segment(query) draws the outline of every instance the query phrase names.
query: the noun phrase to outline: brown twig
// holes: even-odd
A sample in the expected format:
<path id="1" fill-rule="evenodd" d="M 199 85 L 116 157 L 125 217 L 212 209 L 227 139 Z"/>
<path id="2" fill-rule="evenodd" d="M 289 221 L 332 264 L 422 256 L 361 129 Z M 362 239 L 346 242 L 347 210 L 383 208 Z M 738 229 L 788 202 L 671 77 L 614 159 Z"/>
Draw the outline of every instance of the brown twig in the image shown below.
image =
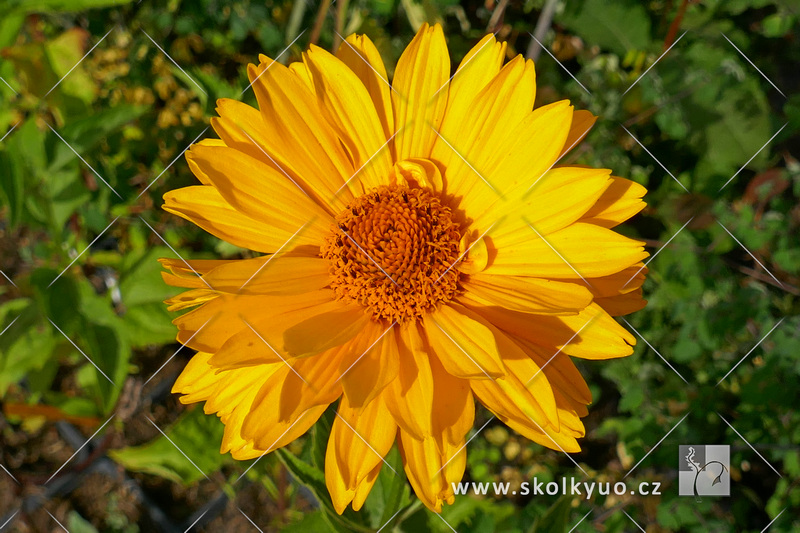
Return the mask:
<path id="1" fill-rule="evenodd" d="M 778 288 L 796 296 L 800 296 L 800 289 L 785 282 L 778 283 L 770 276 L 761 271 L 750 268 L 743 265 L 735 264 L 736 268 L 742 273 L 750 277 Z"/>
<path id="2" fill-rule="evenodd" d="M 678 9 L 678 12 L 672 22 L 667 33 L 664 44 L 664 50 L 666 50 L 673 44 L 679 28 L 690 0 L 682 0 L 681 4 Z"/>
<path id="3" fill-rule="evenodd" d="M 508 5 L 508 0 L 500 0 L 493 12 L 487 25 L 487 31 L 490 32 L 495 33 L 499 30 L 502 23 L 503 16 L 506 9 Z"/>
<path id="4" fill-rule="evenodd" d="M 309 40 L 309 44 L 317 44 L 321 33 L 322 28 L 330 6 L 330 0 L 323 0 L 320 4 L 310 35 Z M 335 52 L 335 49 L 331 51 Z"/>
<path id="5" fill-rule="evenodd" d="M 547 0 L 541 12 L 533 33 L 534 37 L 529 44 L 525 57 L 534 61 L 538 60 L 541 50 L 539 43 L 543 41 L 545 35 L 550 27 L 556 8 L 556 0 Z"/>
<path id="6" fill-rule="evenodd" d="M 335 51 L 339 47 L 341 39 L 340 35 L 344 30 L 344 21 L 348 0 L 339 0 L 337 3 L 336 9 L 334 13 L 334 17 L 335 31 L 332 42 L 332 49 Z"/>

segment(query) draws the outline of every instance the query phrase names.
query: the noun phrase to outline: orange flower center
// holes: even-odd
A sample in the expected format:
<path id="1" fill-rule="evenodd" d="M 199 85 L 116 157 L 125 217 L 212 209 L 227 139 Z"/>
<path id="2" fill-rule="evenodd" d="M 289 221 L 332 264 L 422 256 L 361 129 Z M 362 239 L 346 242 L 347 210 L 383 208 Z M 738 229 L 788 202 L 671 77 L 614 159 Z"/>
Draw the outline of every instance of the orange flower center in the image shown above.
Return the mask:
<path id="1" fill-rule="evenodd" d="M 353 200 L 343 212 L 336 216 L 332 231 L 321 248 L 321 255 L 330 261 L 331 286 L 339 299 L 357 302 L 370 310 L 376 320 L 401 321 L 418 318 L 441 303 L 451 300 L 458 290 L 459 275 L 454 267 L 459 258 L 460 232 L 449 207 L 443 206 L 438 198 L 425 189 L 394 186 L 380 186 L 364 195 Z"/>

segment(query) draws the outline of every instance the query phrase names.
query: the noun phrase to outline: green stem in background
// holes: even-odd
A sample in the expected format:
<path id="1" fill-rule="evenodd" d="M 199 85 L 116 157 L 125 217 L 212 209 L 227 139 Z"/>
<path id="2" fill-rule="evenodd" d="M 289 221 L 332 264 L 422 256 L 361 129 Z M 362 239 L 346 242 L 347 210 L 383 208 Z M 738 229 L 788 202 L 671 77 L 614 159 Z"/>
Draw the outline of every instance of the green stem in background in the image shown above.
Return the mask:
<path id="1" fill-rule="evenodd" d="M 302 22 L 306 7 L 306 0 L 296 0 L 293 5 L 287 25 L 286 36 L 286 43 L 288 44 L 294 41 L 295 38 L 299 35 Z"/>

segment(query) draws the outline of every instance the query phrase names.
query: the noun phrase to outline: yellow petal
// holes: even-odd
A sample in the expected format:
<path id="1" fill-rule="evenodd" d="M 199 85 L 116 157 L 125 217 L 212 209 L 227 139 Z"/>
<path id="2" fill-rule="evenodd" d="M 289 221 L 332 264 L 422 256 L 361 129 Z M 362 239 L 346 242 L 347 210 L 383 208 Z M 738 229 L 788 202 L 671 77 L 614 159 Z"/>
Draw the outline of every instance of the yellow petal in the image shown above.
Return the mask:
<path id="1" fill-rule="evenodd" d="M 526 424 L 516 419 L 510 419 L 501 414 L 497 414 L 497 417 L 507 425 L 521 435 L 530 440 L 548 448 L 561 451 L 567 453 L 577 453 L 581 451 L 580 446 L 575 437 L 570 435 L 566 426 L 562 431 L 556 432 L 549 428 L 541 429 L 537 427 Z"/>
<path id="2" fill-rule="evenodd" d="M 577 145 L 588 133 L 598 118 L 588 111 L 584 110 L 576 110 L 573 115 L 571 127 L 563 148 L 562 153 L 558 156 L 561 157 Z"/>
<path id="3" fill-rule="evenodd" d="M 497 341 L 504 355 L 504 362 L 508 371 L 504 377 L 493 380 L 471 380 L 471 386 L 474 394 L 483 404 L 493 412 L 516 420 L 531 427 L 552 428 L 557 429 L 559 423 L 552 389 L 544 374 L 539 372 L 539 368 L 518 345 L 501 332 L 495 331 Z"/>
<path id="4" fill-rule="evenodd" d="M 458 263 L 457 268 L 459 272 L 469 275 L 476 274 L 483 271 L 488 264 L 489 256 L 487 245 L 485 239 L 481 235 L 469 237 L 465 232 L 459 244 L 459 256 L 462 257 L 462 261 Z"/>
<path id="5" fill-rule="evenodd" d="M 340 46 L 336 53 L 337 57 L 351 69 L 362 82 L 368 92 L 380 119 L 384 132 L 385 138 L 389 139 L 394 133 L 394 118 L 390 91 L 391 87 L 387 76 L 385 67 L 379 52 L 367 35 L 351 34 Z"/>
<path id="6" fill-rule="evenodd" d="M 291 369 L 288 364 L 276 363 L 281 366 L 263 383 L 254 397 L 252 404 L 242 423 L 241 433 L 244 438 L 252 441 L 257 448 L 264 449 L 276 448 L 273 441 L 274 431 L 268 426 L 278 423 L 291 423 L 297 421 L 300 414 L 314 407 L 326 407 L 341 394 L 341 386 L 335 383 L 329 372 L 338 361 L 333 358 L 315 358 L 296 361 Z"/>
<path id="7" fill-rule="evenodd" d="M 490 169 L 484 176 L 495 188 L 497 194 L 485 194 L 485 190 L 475 189 L 465 196 L 461 203 L 461 208 L 474 220 L 473 227 L 480 228 L 487 228 L 492 224 L 507 210 L 509 205 L 513 206 L 541 176 L 555 164 L 568 134 L 574 110 L 568 101 L 560 101 L 536 109 L 511 130 L 501 146 L 494 150 L 481 147 L 486 157 L 483 168 Z"/>
<path id="8" fill-rule="evenodd" d="M 202 278 L 215 290 L 240 294 L 267 295 L 288 295 L 308 292 L 320 289 L 329 284 L 328 262 L 320 258 L 271 255 L 254 259 L 246 259 L 226 262 L 205 274 Z"/>
<path id="9" fill-rule="evenodd" d="M 542 279 L 513 276 L 502 276 L 487 274 L 476 274 L 469 277 L 464 283 L 465 293 L 459 297 L 475 305 L 499 306 L 518 311 L 528 313 L 556 315 L 574 314 L 588 306 L 592 300 L 592 294 L 586 287 L 575 284 Z"/>
<path id="10" fill-rule="evenodd" d="M 339 405 L 336 417 L 333 422 L 326 452 L 325 467 L 326 482 L 338 513 L 342 513 L 347 504 L 352 500 L 362 483 L 369 483 L 368 479 L 375 470 L 382 465 L 385 455 L 391 450 L 397 431 L 397 425 L 380 397 L 360 408 L 353 408 L 344 396 Z"/>
<path id="11" fill-rule="evenodd" d="M 520 123 L 531 112 L 535 96 L 535 77 L 533 63 L 518 56 L 503 68 L 460 114 L 449 108 L 431 157 L 438 161 L 447 169 L 445 174 L 446 192 L 458 198 L 480 195 L 496 199 L 501 179 L 493 167 L 494 152 L 501 149 L 510 142 L 509 137 Z"/>
<path id="12" fill-rule="evenodd" d="M 244 422 L 240 425 L 231 420 L 226 425 L 226 435 L 230 430 L 231 434 L 222 444 L 230 448 L 232 456 L 238 460 L 246 460 L 258 457 L 287 445 L 301 436 L 308 431 L 328 408 L 328 403 L 311 407 L 291 420 L 277 421 L 277 411 L 260 413 L 263 417 L 251 426 L 246 433 L 244 429 L 244 424 L 251 411 L 242 412 Z"/>
<path id="13" fill-rule="evenodd" d="M 315 90 L 314 84 L 311 73 L 305 64 L 300 61 L 296 61 L 298 62 L 293 62 L 288 65 L 289 70 L 293 73 L 307 86 L 310 91 L 314 92 Z"/>
<path id="14" fill-rule="evenodd" d="M 336 302 L 339 306 L 335 309 L 317 314 L 285 330 L 283 337 L 283 348 L 288 354 L 298 357 L 315 354 L 340 345 L 352 338 L 361 330 L 369 319 L 369 316 L 361 305 L 353 303 L 347 304 Z"/>
<path id="15" fill-rule="evenodd" d="M 569 355 L 587 359 L 605 359 L 622 357 L 632 354 L 636 341 L 635 337 L 621 326 L 596 303 L 592 303 L 584 310 L 573 316 L 534 316 L 495 307 L 472 308 L 480 315 L 503 330 L 511 333 L 535 344 L 555 351 L 560 350 Z"/>
<path id="16" fill-rule="evenodd" d="M 525 226 L 496 236 L 490 234 L 491 248 L 495 249 L 495 255 L 484 272 L 488 274 L 574 279 L 606 276 L 627 268 L 649 256 L 643 247 L 643 243 L 618 234 L 608 229 L 585 223 L 576 223 L 541 238 L 529 227 Z"/>
<path id="17" fill-rule="evenodd" d="M 493 33 L 483 37 L 464 57 L 450 82 L 448 104 L 444 122 L 458 123 L 459 119 L 465 115 L 476 97 L 499 72 L 506 54 L 506 42 L 497 42 Z"/>
<path id="18" fill-rule="evenodd" d="M 632 181 L 612 175 L 612 184 L 584 216 L 584 221 L 608 228 L 614 227 L 635 215 L 647 205 L 641 198 L 648 192 L 644 187 Z"/>
<path id="19" fill-rule="evenodd" d="M 286 243 L 293 233 L 278 227 L 271 226 L 268 222 L 255 219 L 232 207 L 213 186 L 192 186 L 170 191 L 164 195 L 164 209 L 189 221 L 215 236 L 234 245 L 260 252 L 274 252 Z M 304 244 L 320 244 L 319 235 L 312 231 L 299 233 L 292 242 L 292 247 Z"/>
<path id="20" fill-rule="evenodd" d="M 234 295 L 218 292 L 218 297 L 187 313 L 173 320 L 179 329 L 177 337 L 178 341 L 195 350 L 215 352 L 215 357 L 220 356 L 219 351 L 232 339 L 251 343 L 241 354 L 250 350 L 257 350 L 264 342 L 254 342 L 258 337 L 252 338 L 247 333 L 250 329 L 245 322 L 250 324 L 275 347 L 280 350 L 283 330 L 327 309 L 337 309 L 341 304 L 333 301 L 334 293 L 328 289 L 289 296 L 268 296 Z"/>
<path id="21" fill-rule="evenodd" d="M 312 44 L 304 58 L 314 81 L 321 106 L 328 119 L 349 151 L 357 170 L 350 183 L 354 188 L 357 181 L 363 184 L 364 190 L 368 190 L 386 183 L 386 179 L 392 164 L 391 153 L 386 144 L 387 139 L 375 108 L 368 92 L 361 80 L 341 61 L 331 54 Z"/>
<path id="22" fill-rule="evenodd" d="M 369 493 L 377 480 L 380 471 L 383 464 L 380 464 L 375 467 L 365 479 L 360 483 L 353 496 L 352 506 L 354 511 L 360 511 Z"/>
<path id="23" fill-rule="evenodd" d="M 189 361 L 175 382 L 171 390 L 174 393 L 185 395 L 180 397 L 181 403 L 192 403 L 206 400 L 216 387 L 217 383 L 223 378 L 216 376 L 207 363 L 212 354 L 203 352 L 198 352 Z"/>
<path id="24" fill-rule="evenodd" d="M 425 159 L 411 159 L 400 161 L 395 164 L 389 176 L 389 182 L 402 186 L 422 188 L 427 188 L 437 192 L 441 192 L 443 187 L 443 182 L 441 174 L 436 164 L 429 160 Z"/>
<path id="25" fill-rule="evenodd" d="M 614 296 L 601 298 L 596 298 L 595 302 L 605 310 L 612 316 L 621 316 L 629 314 L 642 309 L 646 306 L 647 300 L 642 299 L 642 289 L 640 288 L 630 292 Z"/>
<path id="26" fill-rule="evenodd" d="M 415 322 L 396 329 L 400 360 L 403 362 L 399 365 L 398 377 L 384 390 L 383 397 L 396 422 L 403 430 L 420 439 L 433 435 L 432 418 L 434 383 L 429 358 L 422 338 Z"/>
<path id="27" fill-rule="evenodd" d="M 554 392 L 559 391 L 563 394 L 583 404 L 589 404 L 592 400 L 591 392 L 583 377 L 569 356 L 560 351 L 549 351 L 542 347 L 513 335 L 508 334 L 511 339 L 524 350 L 529 357 L 541 368 Z"/>
<path id="28" fill-rule="evenodd" d="M 398 61 L 394 76 L 392 98 L 397 134 L 393 141 L 397 160 L 416 158 L 429 158 L 446 108 L 450 73 L 450 61 L 444 36 L 441 26 L 437 24 L 431 27 L 426 22 L 420 29 L 415 37 L 402 54 Z"/>
<path id="29" fill-rule="evenodd" d="M 472 428 L 474 421 L 475 407 L 469 381 L 455 377 L 448 373 L 440 362 L 438 357 L 431 357 L 429 361 L 434 382 L 434 391 L 432 417 L 433 436 L 439 448 L 440 452 L 444 453 L 449 445 L 454 446 L 464 442 L 466 435 Z"/>
<path id="30" fill-rule="evenodd" d="M 265 62 L 257 67 L 250 65 L 248 71 L 264 122 L 267 135 L 257 140 L 271 157 L 310 194 L 319 205 L 328 206 L 328 212 L 333 215 L 341 212 L 352 197 L 349 188 L 343 186 L 355 170 L 332 127 L 326 122 L 320 110 L 316 96 L 301 78 L 286 67 L 276 62 Z"/>
<path id="31" fill-rule="evenodd" d="M 541 234 L 545 235 L 566 227 L 581 218 L 595 203 L 612 183 L 609 170 L 578 167 L 558 167 L 550 170 L 538 181 L 533 186 L 530 191 L 510 212 L 521 217 L 525 223 L 532 225 Z"/>
<path id="32" fill-rule="evenodd" d="M 416 494 L 425 505 L 433 511 L 438 513 L 442 511 L 442 506 L 444 502 L 452 504 L 455 498 L 452 484 L 461 481 L 466 465 L 466 448 L 465 443 L 459 443 L 455 445 L 446 444 L 444 451 L 440 451 L 434 439 L 430 437 L 420 440 L 400 429 L 399 449 L 402 455 L 407 476 Z"/>
<path id="33" fill-rule="evenodd" d="M 504 375 L 503 361 L 497 346 L 495 336 L 482 319 L 464 307 L 451 302 L 424 316 L 424 325 L 427 338 L 447 372 L 454 376 L 467 379 L 490 379 Z"/>
<path id="34" fill-rule="evenodd" d="M 399 366 L 399 357 L 396 336 L 394 332 L 373 321 L 368 321 L 359 335 L 361 342 L 356 345 L 343 357 L 340 371 L 344 393 L 349 405 L 355 408 L 359 408 L 369 403 L 391 382 L 397 378 Z"/>
<path id="35" fill-rule="evenodd" d="M 273 228 L 279 237 L 283 238 L 282 245 L 296 234 L 289 247 L 295 246 L 300 235 L 307 235 L 308 242 L 320 243 L 329 234 L 331 219 L 307 194 L 280 172 L 233 148 L 221 147 L 206 147 L 194 145 L 187 154 L 187 158 L 194 160 L 208 176 L 221 195 L 233 208 L 254 219 Z"/>
<path id="36" fill-rule="evenodd" d="M 223 98 L 217 100 L 216 110 L 220 117 L 212 117 L 211 124 L 214 130 L 226 146 L 235 148 L 261 161 L 265 164 L 278 169 L 273 160 L 265 150 L 265 145 L 260 141 L 268 136 L 269 132 L 265 126 L 262 115 L 258 110 L 249 105 L 237 100 Z"/>
<path id="37" fill-rule="evenodd" d="M 203 288 L 197 288 L 182 293 L 166 300 L 163 302 L 168 305 L 167 311 L 175 311 L 184 310 L 207 302 L 214 299 L 218 296 L 215 291 Z"/>

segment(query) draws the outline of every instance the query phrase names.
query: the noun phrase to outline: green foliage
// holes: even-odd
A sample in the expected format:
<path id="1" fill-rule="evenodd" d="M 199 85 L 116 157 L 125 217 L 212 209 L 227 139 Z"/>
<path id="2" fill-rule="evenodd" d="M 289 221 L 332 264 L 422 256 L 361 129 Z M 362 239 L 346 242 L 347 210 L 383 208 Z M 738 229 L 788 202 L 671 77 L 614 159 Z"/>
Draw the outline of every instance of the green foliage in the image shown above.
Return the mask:
<path id="1" fill-rule="evenodd" d="M 662 249 L 649 265 L 645 309 L 626 318 L 641 336 L 631 357 L 615 361 L 576 361 L 593 393 L 583 452 L 572 455 L 592 480 L 620 480 L 639 459 L 648 456 L 627 479 L 631 483 L 661 480 L 663 496 L 584 499 L 461 495 L 437 517 L 412 496 L 397 448 L 385 458 L 397 474 L 384 465 L 362 512 L 334 512 L 322 473 L 332 410 L 296 446 L 266 457 L 246 477 L 289 508 L 274 521 L 284 531 L 374 531 L 396 517 L 383 531 L 508 532 L 568 531 L 591 510 L 577 530 L 632 531 L 623 509 L 649 529 L 692 532 L 762 529 L 785 508 L 800 508 L 797 391 L 800 386 L 800 327 L 799 164 L 796 157 L 800 102 L 791 68 L 800 63 L 796 40 L 800 17 L 789 1 L 719 0 L 687 2 L 560 0 L 542 42 L 591 93 L 587 93 L 545 52 L 537 59 L 537 106 L 563 98 L 602 117 L 587 138 L 563 162 L 603 167 L 648 186 L 648 209 L 620 230 L 646 241 L 651 252 Z M 133 2 L 129 0 L 6 0 L 0 23 L 0 183 L 0 268 L 14 280 L 0 289 L 0 400 L 56 407 L 68 415 L 104 419 L 125 405 L 124 384 L 145 381 L 175 350 L 175 328 L 162 301 L 178 292 L 162 283 L 158 257 L 251 257 L 252 253 L 227 245 L 157 208 L 165 191 L 195 183 L 180 153 L 207 127 L 218 97 L 255 103 L 245 69 L 262 52 L 284 63 L 301 58 L 322 3 L 281 0 Z M 454 66 L 484 33 L 497 2 L 436 0 L 341 0 L 330 5 L 316 44 L 331 50 L 340 33 L 365 32 L 377 43 L 391 77 L 396 60 L 422 21 L 443 23 Z M 549 481 L 583 474 L 563 454 L 529 443 L 494 420 L 468 443 L 467 482 Z M 731 500 L 678 498 L 674 476 L 678 444 L 731 443 L 734 492 Z M 221 422 L 193 408 L 164 431 L 207 475 L 245 468 L 218 453 Z M 150 442 L 109 452 L 122 467 L 185 485 L 205 483 L 203 475 L 164 437 L 155 433 Z M 497 35 L 508 44 L 510 54 L 524 53 L 545 1 L 508 2 Z M 313 512 L 303 505 L 305 492 L 280 485 L 282 468 L 311 492 Z M 65 523 L 70 531 L 101 531 L 72 510 Z M 720 417 L 731 423 L 784 477 L 778 478 Z M 791 531 L 800 525 L 788 510 L 769 530 Z M 789 97 L 783 96 L 731 45 L 731 41 Z M 140 29 L 146 31 L 186 72 L 176 68 Z M 654 450 L 654 444 L 688 413 L 686 419 Z M 643 150 L 619 125 L 624 125 L 650 152 Z M 476 430 L 490 417 L 479 409 Z M 680 36 L 681 40 L 656 63 L 664 50 Z"/>
<path id="2" fill-rule="evenodd" d="M 128 470 L 148 473 L 180 483 L 191 484 L 218 470 L 230 460 L 229 456 L 208 453 L 208 442 L 220 442 L 224 428 L 216 417 L 204 416 L 202 409 L 196 408 L 190 410 L 161 435 L 144 445 L 119 449 L 110 452 L 111 457 Z"/>

